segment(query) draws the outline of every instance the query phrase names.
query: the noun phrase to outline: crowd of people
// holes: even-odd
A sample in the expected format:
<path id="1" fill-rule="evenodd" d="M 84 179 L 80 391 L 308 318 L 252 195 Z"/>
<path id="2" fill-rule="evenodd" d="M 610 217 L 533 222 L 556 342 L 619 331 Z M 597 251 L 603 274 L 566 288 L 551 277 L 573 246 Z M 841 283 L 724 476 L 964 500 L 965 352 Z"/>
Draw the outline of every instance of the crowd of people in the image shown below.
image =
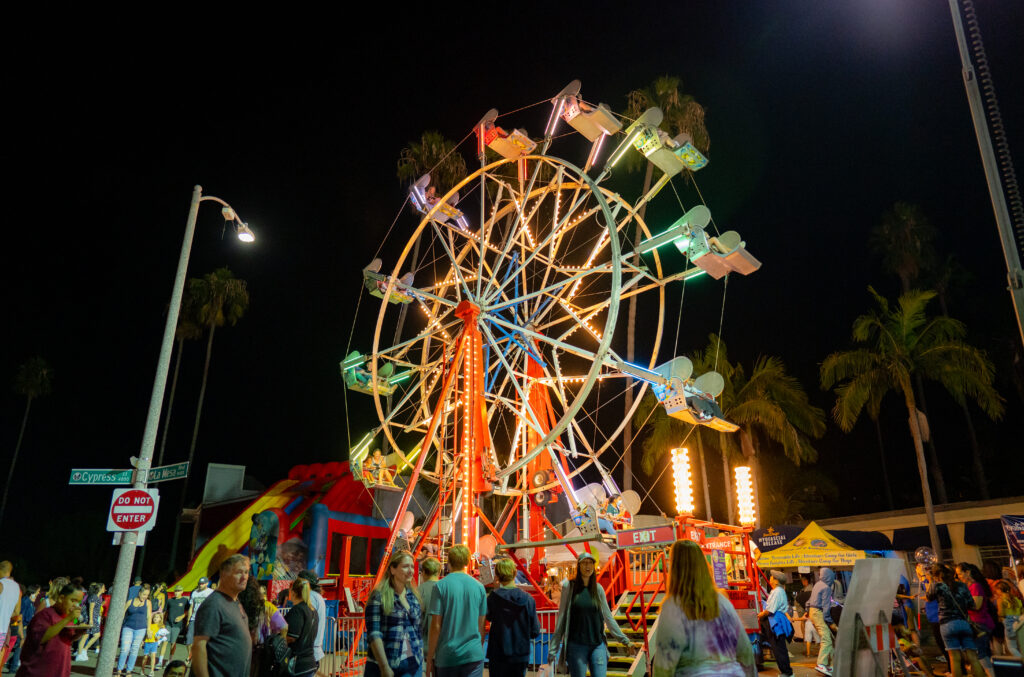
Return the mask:
<path id="1" fill-rule="evenodd" d="M 10 562 L 0 562 L 0 665 L 18 677 L 68 677 L 73 661 L 85 661 L 105 631 L 118 633 L 116 677 L 134 674 L 208 677 L 315 676 L 324 654 L 326 607 L 315 572 L 304 570 L 274 602 L 251 573 L 249 558 L 234 554 L 221 563 L 217 585 L 203 577 L 187 598 L 181 586 L 149 585 L 137 579 L 129 591 L 121 628 L 106 628 L 110 599 L 104 584 L 57 577 L 46 588 L 16 583 Z M 534 598 L 516 583 L 517 564 L 507 556 L 494 559 L 494 586 L 489 590 L 468 571 L 472 555 L 467 547 L 457 544 L 447 550 L 447 573 L 435 556 L 416 562 L 409 550 L 395 550 L 365 604 L 366 677 L 482 677 L 486 659 L 492 677 L 523 677 L 534 658 L 534 642 L 541 633 Z M 987 566 L 985 572 L 967 562 L 954 565 L 919 563 L 916 589 L 904 577 L 894 601 L 892 621 L 903 655 L 927 675 L 933 674 L 932 663 L 921 649 L 927 635 L 939 647 L 935 662 L 946 663 L 952 676 L 994 677 L 992 654 L 1020 654 L 1024 644 L 1024 573 Z M 759 658 L 731 602 L 713 583 L 703 550 L 694 542 L 681 540 L 671 545 L 657 632 L 649 636 L 653 677 L 748 676 L 755 674 Z M 613 618 L 605 591 L 597 581 L 595 555 L 581 551 L 573 575 L 557 586 L 557 616 L 549 643 L 548 668 L 560 663 L 571 677 L 607 677 L 609 634 L 633 656 L 639 649 Z M 790 600 L 786 573 L 770 571 L 770 591 L 760 614 L 761 630 L 781 675 L 792 675 L 788 642 L 802 639 L 810 656 L 812 642 L 818 644 L 816 671 L 831 675 L 834 639 L 841 611 L 835 572 L 823 567 L 815 580 L 807 573 Z"/>
<path id="2" fill-rule="evenodd" d="M 953 566 L 940 563 L 921 562 L 916 565 L 917 589 L 903 576 L 893 603 L 891 623 L 902 658 L 928 676 L 936 674 L 934 664 L 947 665 L 951 676 L 995 677 L 992 655 L 1020 656 L 1024 646 L 1024 565 L 1016 571 L 987 562 L 984 573 L 974 564 L 962 562 Z M 794 639 L 805 642 L 806 655 L 811 656 L 811 644 L 818 644 L 816 670 L 823 675 L 831 675 L 834 656 L 834 642 L 842 607 L 837 601 L 836 575 L 830 568 L 822 567 L 815 582 L 810 574 L 802 574 L 799 589 L 789 601 L 784 590 L 788 576 L 781 572 L 770 572 L 771 591 L 761 614 L 761 628 L 782 675 L 792 675 L 788 642 Z M 928 639 L 935 644 L 938 653 L 925 652 L 922 647 Z"/>
<path id="3" fill-rule="evenodd" d="M 93 583 L 84 588 L 82 579 L 54 578 L 45 591 L 36 584 L 18 585 L 10 562 L 0 562 L 0 667 L 18 677 L 69 677 L 73 662 L 89 660 L 89 651 L 99 652 L 99 641 L 104 632 L 115 632 L 119 639 L 114 677 L 138 674 L 148 677 L 245 677 L 282 672 L 301 677 L 313 676 L 323 655 L 323 634 L 326 623 L 326 603 L 320 594 L 319 579 L 312 571 L 303 571 L 291 585 L 284 610 L 267 599 L 267 588 L 250 575 L 249 558 L 233 554 L 222 563 L 217 584 L 204 577 L 187 598 L 181 585 L 168 591 L 166 584 L 149 585 L 137 578 L 129 589 L 121 628 L 106 627 L 111 599 L 104 583 Z"/>

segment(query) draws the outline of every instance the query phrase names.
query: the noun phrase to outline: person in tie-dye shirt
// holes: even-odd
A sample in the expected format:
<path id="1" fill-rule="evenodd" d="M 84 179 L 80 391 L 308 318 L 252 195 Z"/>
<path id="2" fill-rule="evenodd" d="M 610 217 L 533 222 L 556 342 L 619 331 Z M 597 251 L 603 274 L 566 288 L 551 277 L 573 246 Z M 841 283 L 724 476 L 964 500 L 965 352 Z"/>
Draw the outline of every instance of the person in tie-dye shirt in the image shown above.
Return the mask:
<path id="1" fill-rule="evenodd" d="M 705 557 L 699 546 L 691 541 L 678 540 L 671 547 L 667 591 L 654 640 L 654 677 L 743 677 L 756 674 L 753 647 L 730 601 L 714 587 Z"/>

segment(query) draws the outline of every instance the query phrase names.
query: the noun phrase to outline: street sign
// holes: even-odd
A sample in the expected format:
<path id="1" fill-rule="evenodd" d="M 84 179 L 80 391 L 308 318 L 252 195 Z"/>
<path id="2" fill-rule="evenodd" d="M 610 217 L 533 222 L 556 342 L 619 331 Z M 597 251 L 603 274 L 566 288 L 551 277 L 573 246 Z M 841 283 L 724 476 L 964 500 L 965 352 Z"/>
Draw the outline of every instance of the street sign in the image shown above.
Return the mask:
<path id="1" fill-rule="evenodd" d="M 108 516 L 107 531 L 150 531 L 155 525 L 159 496 L 158 489 L 114 489 L 110 510 Z"/>
<path id="2" fill-rule="evenodd" d="M 181 463 L 151 468 L 148 473 L 147 483 L 153 483 L 184 478 L 188 476 L 189 462 L 182 462 Z"/>
<path id="3" fill-rule="evenodd" d="M 103 485 L 132 484 L 132 475 L 134 471 L 130 469 L 72 469 L 70 474 L 69 485 Z"/>

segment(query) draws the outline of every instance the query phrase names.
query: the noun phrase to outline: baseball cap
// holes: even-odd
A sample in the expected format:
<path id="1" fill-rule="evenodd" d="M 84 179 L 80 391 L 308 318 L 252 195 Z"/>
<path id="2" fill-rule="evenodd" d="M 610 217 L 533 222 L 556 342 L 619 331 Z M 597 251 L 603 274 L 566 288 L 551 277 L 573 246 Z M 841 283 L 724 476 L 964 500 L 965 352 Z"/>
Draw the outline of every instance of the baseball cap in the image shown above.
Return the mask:
<path id="1" fill-rule="evenodd" d="M 173 591 L 177 592 L 178 591 L 184 591 L 184 587 L 181 585 L 176 585 L 173 589 Z"/>
<path id="2" fill-rule="evenodd" d="M 310 589 L 317 592 L 321 590 L 319 583 L 319 576 L 312 570 L 307 569 L 302 571 L 298 574 L 298 578 L 306 579 L 310 585 Z"/>
<path id="3" fill-rule="evenodd" d="M 585 559 L 589 559 L 596 563 L 597 559 L 595 555 L 591 553 L 584 551 L 579 554 L 577 559 L 578 563 Z"/>
<path id="4" fill-rule="evenodd" d="M 198 582 L 200 583 L 198 584 L 207 584 L 209 583 L 209 579 L 206 577 L 201 577 Z"/>

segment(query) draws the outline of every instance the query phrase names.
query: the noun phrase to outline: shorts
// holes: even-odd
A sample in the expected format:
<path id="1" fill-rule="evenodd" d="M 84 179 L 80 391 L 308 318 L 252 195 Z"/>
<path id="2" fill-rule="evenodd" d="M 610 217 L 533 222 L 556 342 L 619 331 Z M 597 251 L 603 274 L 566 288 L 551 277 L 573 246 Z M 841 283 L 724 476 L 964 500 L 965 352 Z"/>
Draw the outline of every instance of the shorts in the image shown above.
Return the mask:
<path id="1" fill-rule="evenodd" d="M 143 646 L 143 655 L 146 656 L 155 655 L 157 651 L 158 643 L 156 642 L 145 642 Z"/>
<path id="2" fill-rule="evenodd" d="M 943 641 L 947 650 L 951 651 L 964 650 L 977 650 L 974 633 L 970 625 L 966 620 L 959 619 L 945 623 L 940 626 L 940 630 Z"/>
<path id="3" fill-rule="evenodd" d="M 187 646 L 191 646 L 193 642 L 194 638 L 194 632 L 195 624 L 194 622 L 190 622 L 187 629 L 184 644 Z"/>

